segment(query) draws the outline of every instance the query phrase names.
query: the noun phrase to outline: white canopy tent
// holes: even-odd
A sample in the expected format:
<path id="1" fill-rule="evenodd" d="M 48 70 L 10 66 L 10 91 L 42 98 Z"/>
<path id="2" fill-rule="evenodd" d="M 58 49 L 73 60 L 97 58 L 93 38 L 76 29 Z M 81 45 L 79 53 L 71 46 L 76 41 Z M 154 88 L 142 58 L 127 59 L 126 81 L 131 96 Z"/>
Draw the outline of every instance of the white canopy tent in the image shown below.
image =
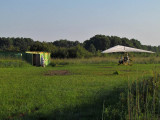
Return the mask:
<path id="1" fill-rule="evenodd" d="M 101 53 L 109 53 L 122 52 L 141 52 L 150 53 L 154 53 L 154 52 L 140 49 L 138 49 L 130 47 L 120 45 L 116 45 L 118 46 L 115 46 L 104 51 Z"/>

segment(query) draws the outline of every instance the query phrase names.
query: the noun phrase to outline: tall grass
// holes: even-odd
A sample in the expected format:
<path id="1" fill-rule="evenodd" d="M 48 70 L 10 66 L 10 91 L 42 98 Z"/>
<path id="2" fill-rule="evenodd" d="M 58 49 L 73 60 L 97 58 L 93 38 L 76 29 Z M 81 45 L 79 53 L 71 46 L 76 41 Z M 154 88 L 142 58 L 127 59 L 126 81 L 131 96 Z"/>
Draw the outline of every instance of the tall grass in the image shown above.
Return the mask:
<path id="1" fill-rule="evenodd" d="M 74 64 L 83 64 L 87 63 L 85 64 L 90 63 L 92 64 L 97 63 L 95 64 L 100 63 L 113 63 L 118 64 L 118 63 L 120 56 L 108 56 L 106 57 L 99 57 L 85 58 L 77 59 L 79 58 L 75 59 L 54 59 L 54 57 L 51 61 L 51 65 L 54 66 L 59 65 Z M 153 56 L 151 57 L 132 57 L 130 58 L 132 63 L 135 64 L 133 63 L 142 64 L 159 64 L 160 62 L 160 57 Z"/>
<path id="2" fill-rule="evenodd" d="M 133 60 L 134 63 L 143 64 L 159 64 L 160 62 L 160 57 L 153 56 L 151 57 L 134 57 Z"/>
<path id="3" fill-rule="evenodd" d="M 101 119 L 120 119 L 125 120 L 123 119 L 130 120 L 159 120 L 160 118 L 160 74 L 154 72 L 153 77 L 147 78 L 142 79 L 144 80 L 137 80 L 133 82 L 131 81 L 128 82 L 128 90 L 123 92 L 119 95 L 120 97 L 119 102 L 113 106 L 106 107 L 103 113 L 105 114 L 103 118 Z"/>
<path id="4" fill-rule="evenodd" d="M 9 58 L 0 58 L 0 68 L 6 68 L 17 67 L 21 67 L 30 66 L 27 62 L 21 59 L 16 58 L 12 58 L 8 57 Z"/>
<path id="5" fill-rule="evenodd" d="M 134 119 L 141 120 L 151 119 L 158 120 L 160 115 L 159 113 L 160 109 L 159 107 L 160 105 L 160 99 L 159 95 L 160 89 L 160 75 L 155 72 L 153 77 L 149 79 L 145 80 L 144 80 L 141 82 L 135 82 L 131 84 L 133 85 L 129 85 L 128 96 L 128 100 L 127 98 L 128 104 L 128 114 L 127 119 L 132 120 L 136 120 Z"/>
<path id="6" fill-rule="evenodd" d="M 75 59 L 70 59 L 72 58 L 68 59 L 52 59 L 51 61 L 51 65 L 55 65 L 53 64 L 58 65 L 73 64 L 80 64 L 91 63 L 95 64 L 93 63 L 117 63 L 117 58 L 113 57 L 94 57 L 90 58 L 85 58 L 77 59 L 79 58 Z"/>

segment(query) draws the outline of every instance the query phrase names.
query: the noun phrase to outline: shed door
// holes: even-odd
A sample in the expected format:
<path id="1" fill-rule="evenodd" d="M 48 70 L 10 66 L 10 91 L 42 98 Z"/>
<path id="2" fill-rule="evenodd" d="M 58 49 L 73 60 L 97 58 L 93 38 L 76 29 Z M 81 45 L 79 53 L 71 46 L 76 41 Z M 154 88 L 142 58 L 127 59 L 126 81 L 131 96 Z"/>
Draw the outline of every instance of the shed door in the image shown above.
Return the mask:
<path id="1" fill-rule="evenodd" d="M 33 54 L 33 65 L 36 66 L 40 66 L 40 54 Z"/>

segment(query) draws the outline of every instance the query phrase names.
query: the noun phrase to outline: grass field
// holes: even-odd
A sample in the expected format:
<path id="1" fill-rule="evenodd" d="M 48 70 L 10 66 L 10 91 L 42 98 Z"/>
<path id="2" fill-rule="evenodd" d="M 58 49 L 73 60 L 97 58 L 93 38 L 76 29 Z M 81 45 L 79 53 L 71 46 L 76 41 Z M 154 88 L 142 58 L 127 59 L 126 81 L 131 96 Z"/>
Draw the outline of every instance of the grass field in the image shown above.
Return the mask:
<path id="1" fill-rule="evenodd" d="M 107 108 L 109 106 L 113 106 L 119 102 L 120 97 L 121 93 L 127 91 L 128 87 L 128 82 L 139 80 L 153 76 L 153 71 L 160 72 L 160 64 L 134 64 L 131 66 L 126 66 L 120 65 L 119 67 L 116 63 L 92 62 L 92 59 L 91 62 L 75 62 L 75 64 L 63 64 L 52 67 L 50 66 L 45 68 L 29 66 L 19 67 L 0 68 L 0 119 L 25 119 L 29 120 L 36 119 L 44 119 L 81 120 L 103 120 L 103 107 Z M 62 71 L 65 71 L 64 74 Z M 61 63 L 65 63 L 64 61 Z"/>

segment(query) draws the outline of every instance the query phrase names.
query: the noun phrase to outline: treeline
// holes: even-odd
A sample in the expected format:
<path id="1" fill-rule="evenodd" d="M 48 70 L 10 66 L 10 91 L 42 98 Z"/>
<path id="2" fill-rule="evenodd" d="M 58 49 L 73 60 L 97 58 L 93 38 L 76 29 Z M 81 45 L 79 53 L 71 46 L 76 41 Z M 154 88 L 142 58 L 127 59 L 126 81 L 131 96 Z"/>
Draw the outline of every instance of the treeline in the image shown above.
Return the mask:
<path id="1" fill-rule="evenodd" d="M 98 35 L 93 36 L 95 37 L 90 38 L 90 39 L 83 42 L 84 47 L 89 51 L 92 52 L 99 50 L 103 51 L 104 50 L 117 45 L 122 45 L 136 48 L 148 50 L 156 52 L 160 52 L 160 46 L 156 47 L 157 46 L 143 45 L 140 43 L 141 42 L 135 39 L 121 38 L 116 36 L 112 36 Z"/>
<path id="2" fill-rule="evenodd" d="M 25 51 L 30 50 L 30 48 L 34 43 L 34 41 L 32 39 L 28 38 L 8 38 L 0 37 L 0 51 Z"/>
<path id="3" fill-rule="evenodd" d="M 0 51 L 44 51 L 51 52 L 51 57 L 58 58 L 79 58 L 95 56 L 100 56 L 102 51 L 116 45 L 122 45 L 136 48 L 148 50 L 153 51 L 159 53 L 160 51 L 160 46 L 158 46 L 142 45 L 139 40 L 134 39 L 122 38 L 115 36 L 96 35 L 94 36 L 88 40 L 84 41 L 85 42 L 81 43 L 79 41 L 59 40 L 52 42 L 45 42 L 35 41 L 30 38 L 8 38 L 0 37 Z"/>

